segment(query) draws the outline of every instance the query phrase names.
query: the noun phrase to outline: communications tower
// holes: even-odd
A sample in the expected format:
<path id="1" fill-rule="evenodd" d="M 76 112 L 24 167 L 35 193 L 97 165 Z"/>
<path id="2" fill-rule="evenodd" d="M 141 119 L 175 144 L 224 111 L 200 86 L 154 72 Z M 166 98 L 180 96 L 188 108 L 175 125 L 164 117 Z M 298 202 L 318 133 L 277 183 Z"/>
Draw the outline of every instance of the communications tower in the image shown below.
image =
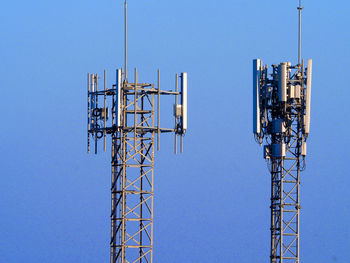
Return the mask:
<path id="1" fill-rule="evenodd" d="M 264 158 L 266 159 L 271 176 L 271 244 L 270 263 L 300 263 L 300 257 L 300 208 L 300 173 L 305 167 L 306 143 L 310 130 L 310 112 L 312 69 L 312 59 L 307 60 L 307 66 L 301 58 L 301 16 L 302 6 L 299 0 L 299 39 L 298 64 L 293 65 L 289 62 L 283 62 L 278 65 L 272 65 L 272 72 L 268 74 L 268 67 L 259 59 L 253 60 L 253 127 L 255 138 L 260 145 L 264 143 Z"/>
<path id="2" fill-rule="evenodd" d="M 183 137 L 187 129 L 187 73 L 176 74 L 176 82 L 174 91 L 160 89 L 160 70 L 157 74 L 157 85 L 139 81 L 137 69 L 134 70 L 134 80 L 129 82 L 127 67 L 127 4 L 126 0 L 124 4 L 125 16 L 125 54 L 124 69 L 116 70 L 116 82 L 111 88 L 107 88 L 105 70 L 103 76 L 103 88 L 99 86 L 100 75 L 88 73 L 87 111 L 88 117 L 88 134 L 87 138 L 88 152 L 90 152 L 90 138 L 94 148 L 94 152 L 97 153 L 98 142 L 103 139 L 104 151 L 106 151 L 106 137 L 110 136 L 112 140 L 111 159 L 111 220 L 110 263 L 153 263 L 153 200 L 154 186 L 153 182 L 154 176 L 154 146 L 156 138 L 159 150 L 160 133 L 175 133 L 175 154 L 178 147 L 178 136 L 181 144 L 181 153 L 183 148 Z M 175 101 L 174 110 L 175 127 L 171 128 L 160 128 L 160 99 L 162 95 L 173 96 Z"/>

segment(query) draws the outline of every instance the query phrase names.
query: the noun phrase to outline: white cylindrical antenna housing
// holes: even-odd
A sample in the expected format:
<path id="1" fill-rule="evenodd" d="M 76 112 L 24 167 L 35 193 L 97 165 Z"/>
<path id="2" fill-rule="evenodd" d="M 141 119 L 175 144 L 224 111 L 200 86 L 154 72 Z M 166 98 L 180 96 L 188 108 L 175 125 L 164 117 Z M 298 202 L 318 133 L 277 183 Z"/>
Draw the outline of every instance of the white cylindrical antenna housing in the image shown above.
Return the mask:
<path id="1" fill-rule="evenodd" d="M 295 99 L 300 99 L 301 95 L 301 87 L 298 83 L 295 87 L 295 91 L 294 96 L 295 94 Z"/>
<path id="2" fill-rule="evenodd" d="M 117 107 L 116 111 L 115 109 L 116 115 L 116 121 L 117 127 L 120 127 L 121 125 L 121 97 L 122 79 L 122 69 L 117 69 L 116 74 L 116 85 L 117 99 L 115 107 Z"/>
<path id="3" fill-rule="evenodd" d="M 260 134 L 261 130 L 260 111 L 260 81 L 261 71 L 262 61 L 259 59 L 254 59 L 253 62 L 253 133 L 256 134 Z"/>
<path id="4" fill-rule="evenodd" d="M 294 99 L 295 97 L 295 86 L 294 85 L 290 85 L 289 88 L 288 92 L 289 94 L 289 99 Z"/>
<path id="5" fill-rule="evenodd" d="M 187 91 L 188 79 L 187 72 L 183 72 L 182 74 L 181 72 L 181 94 L 182 112 L 182 127 L 184 133 L 187 129 Z"/>
<path id="6" fill-rule="evenodd" d="M 305 134 L 309 134 L 310 130 L 310 123 L 311 105 L 311 93 L 312 75 L 312 59 L 309 59 L 308 62 L 307 71 L 306 90 L 306 99 L 305 104 L 306 106 L 305 111 L 304 124 L 304 128 Z"/>
<path id="7" fill-rule="evenodd" d="M 279 65 L 278 70 L 279 80 L 278 87 L 279 101 L 284 102 L 286 101 L 287 97 L 287 64 L 288 63 L 284 62 Z"/>
<path id="8" fill-rule="evenodd" d="M 91 91 L 94 92 L 95 92 L 95 74 L 91 74 L 91 80 L 92 86 Z"/>
<path id="9" fill-rule="evenodd" d="M 91 74 L 91 91 L 92 93 L 95 92 L 95 74 Z M 91 110 L 92 110 L 96 107 L 95 102 L 96 95 L 95 94 L 91 94 Z"/>

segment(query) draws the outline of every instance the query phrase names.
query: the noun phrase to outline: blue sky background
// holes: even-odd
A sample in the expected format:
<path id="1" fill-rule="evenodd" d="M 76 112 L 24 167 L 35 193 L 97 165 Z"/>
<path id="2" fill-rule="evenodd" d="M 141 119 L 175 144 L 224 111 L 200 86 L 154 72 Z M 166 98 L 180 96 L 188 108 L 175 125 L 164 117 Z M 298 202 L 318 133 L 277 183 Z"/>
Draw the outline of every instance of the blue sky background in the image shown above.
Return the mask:
<path id="1" fill-rule="evenodd" d="M 269 262 L 269 215 L 270 177 L 259 146 L 254 141 L 251 127 L 252 119 L 252 59 L 259 57 L 269 64 L 297 60 L 297 1 L 268 0 L 178 1 L 137 1 L 129 0 L 129 66 L 138 68 L 141 81 L 156 82 L 156 69 L 161 68 L 163 89 L 173 89 L 175 72 L 187 71 L 189 75 L 189 129 L 185 139 L 185 154 L 173 156 L 173 136 L 162 136 L 161 152 L 156 153 L 155 186 L 154 262 L 185 263 L 238 262 L 242 263 Z M 3 1 L 0 19 L 0 110 L 1 114 L 0 149 L 1 170 L 0 191 L 0 262 L 12 263 L 23 262 L 75 263 L 80 262 L 109 262 L 110 167 L 110 152 L 97 155 L 86 155 L 86 72 L 111 72 L 123 65 L 123 1 L 81 1 L 25 1 Z M 350 1 L 305 0 L 303 15 L 303 59 L 313 58 L 312 124 L 308 145 L 307 170 L 302 173 L 301 254 L 302 262 L 347 262 L 350 256 L 349 161 L 349 101 L 348 72 L 350 57 L 349 49 Z M 172 117 L 164 109 L 161 122 L 165 125 L 172 123 Z M 110 86 L 114 77 L 109 73 Z"/>

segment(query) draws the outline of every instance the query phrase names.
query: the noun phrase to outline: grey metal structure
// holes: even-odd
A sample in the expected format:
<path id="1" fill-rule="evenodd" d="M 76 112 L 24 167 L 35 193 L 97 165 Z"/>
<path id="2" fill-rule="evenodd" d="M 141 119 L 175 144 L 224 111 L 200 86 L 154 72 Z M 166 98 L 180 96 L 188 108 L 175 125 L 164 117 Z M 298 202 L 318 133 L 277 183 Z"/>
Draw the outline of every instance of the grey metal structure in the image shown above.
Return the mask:
<path id="1" fill-rule="evenodd" d="M 97 153 L 98 141 L 102 139 L 106 151 L 106 135 L 111 136 L 112 140 L 111 163 L 112 168 L 111 185 L 111 237 L 110 246 L 111 250 L 110 263 L 132 263 L 153 262 L 153 200 L 154 186 L 153 182 L 154 176 L 154 145 L 156 139 L 159 150 L 160 133 L 175 133 L 175 153 L 177 148 L 177 137 L 180 137 L 182 152 L 183 144 L 183 137 L 187 129 L 187 72 L 176 76 L 175 91 L 160 90 L 160 71 L 158 70 L 156 85 L 139 81 L 137 69 L 134 73 L 134 80 L 130 82 L 127 75 L 127 55 L 126 20 L 127 8 L 125 0 L 125 68 L 116 70 L 116 82 L 111 88 L 107 88 L 106 79 L 106 70 L 104 74 L 103 88 L 99 90 L 99 76 L 95 74 L 88 74 L 88 152 L 90 152 L 90 139 L 93 139 L 95 153 Z M 174 110 L 175 128 L 160 128 L 160 99 L 162 95 L 173 96 L 175 101 Z M 177 88 L 180 81 L 181 89 Z"/>
<path id="2" fill-rule="evenodd" d="M 253 103 L 254 107 L 253 120 L 253 128 L 256 141 L 261 145 L 265 140 L 264 157 L 267 161 L 271 177 L 271 245 L 270 262 L 277 263 L 295 263 L 300 262 L 300 195 L 300 173 L 305 167 L 306 143 L 310 129 L 310 113 L 312 66 L 312 60 L 308 60 L 306 67 L 300 57 L 301 47 L 300 27 L 299 23 L 299 48 L 298 64 L 293 66 L 290 62 L 283 62 L 278 65 L 272 65 L 272 73 L 268 74 L 268 66 L 263 64 L 261 60 L 257 59 L 253 61 Z M 301 5 L 299 1 L 299 22 L 301 14 Z"/>

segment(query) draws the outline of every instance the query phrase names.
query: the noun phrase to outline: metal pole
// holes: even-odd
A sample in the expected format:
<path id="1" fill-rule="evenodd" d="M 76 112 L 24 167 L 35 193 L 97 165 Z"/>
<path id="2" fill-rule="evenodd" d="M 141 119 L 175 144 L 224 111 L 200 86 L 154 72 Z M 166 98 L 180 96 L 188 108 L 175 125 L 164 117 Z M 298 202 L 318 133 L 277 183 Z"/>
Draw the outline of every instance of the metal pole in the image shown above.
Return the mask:
<path id="1" fill-rule="evenodd" d="M 279 254 L 281 258 L 280 257 L 280 262 L 283 263 L 284 255 L 283 248 L 284 250 L 284 226 L 283 222 L 284 218 L 284 202 L 285 202 L 283 194 L 284 188 L 284 162 L 283 158 L 281 158 L 280 163 L 280 186 L 279 193 L 280 207 L 279 205 L 280 212 L 279 210 L 280 216 L 279 220 L 280 232 L 280 248 L 279 246 L 280 251 Z"/>
<path id="2" fill-rule="evenodd" d="M 175 154 L 177 154 L 177 123 L 176 108 L 175 110 L 175 131 L 174 135 L 175 139 Z M 175 90 L 177 94 L 178 91 L 178 74 L 176 74 Z M 177 96 L 178 96 L 176 93 L 175 98 L 175 107 L 177 107 Z"/>
<path id="3" fill-rule="evenodd" d="M 303 8 L 302 8 L 301 4 L 301 0 L 299 0 L 299 7 L 297 8 L 299 12 L 299 35 L 298 52 L 298 65 L 300 68 L 301 62 L 301 12 Z"/>
<path id="4" fill-rule="evenodd" d="M 136 143 L 137 131 L 137 109 L 138 105 L 137 96 L 137 83 L 138 81 L 137 70 L 135 67 L 135 78 L 134 93 L 135 91 L 134 98 L 134 143 L 135 151 L 136 153 L 137 141 Z"/>
<path id="5" fill-rule="evenodd" d="M 124 68 L 125 74 L 125 80 L 127 83 L 127 0 L 125 0 L 124 10 L 125 16 L 125 43 L 124 42 L 125 48 L 125 70 Z"/>
<path id="6" fill-rule="evenodd" d="M 107 120 L 106 121 L 107 116 L 105 115 L 107 115 L 106 108 L 106 70 L 104 70 L 104 150 L 106 153 L 106 122 Z"/>
<path id="7" fill-rule="evenodd" d="M 152 169 L 151 174 L 151 210 L 151 216 L 150 214 L 151 221 L 150 248 L 150 263 L 153 263 L 153 244 L 154 246 L 153 239 L 153 232 L 154 212 L 154 153 L 155 155 L 154 148 L 154 132 L 152 132 L 151 138 L 152 144 L 151 151 L 151 165 Z M 155 104 L 154 93 L 152 96 L 152 112 L 153 110 L 152 117 L 152 127 L 154 127 L 154 112 Z M 148 263 L 147 259 L 146 260 Z"/>
<path id="8" fill-rule="evenodd" d="M 111 154 L 112 164 L 111 171 L 112 169 L 111 180 L 111 243 L 111 255 L 110 262 L 113 263 L 115 262 L 116 248 L 116 237 L 117 233 L 115 231 L 115 221 L 117 216 L 115 212 L 115 199 L 116 201 L 115 194 L 115 177 L 116 173 L 115 172 L 116 167 L 115 166 L 115 159 L 114 161 L 115 155 L 115 146 L 116 142 L 114 137 L 112 137 L 112 145 Z"/>
<path id="9" fill-rule="evenodd" d="M 159 152 L 160 148 L 160 71 L 158 68 L 158 102 L 157 119 L 158 123 L 157 136 L 157 149 Z"/>
<path id="10" fill-rule="evenodd" d="M 87 108 L 88 118 L 88 122 L 87 127 L 88 125 L 87 142 L 87 152 L 90 153 L 90 132 L 89 134 L 90 126 L 90 93 L 89 95 L 90 91 L 90 73 L 88 73 L 87 77 L 88 81 L 87 82 L 88 90 L 87 95 L 88 103 Z"/>
<path id="11" fill-rule="evenodd" d="M 120 211 L 120 216 L 122 219 L 122 230 L 120 246 L 122 247 L 122 252 L 121 263 L 125 263 L 126 255 L 126 249 L 125 245 L 126 235 L 126 219 L 124 215 L 125 215 L 126 211 L 126 187 L 127 169 L 126 171 L 127 165 L 126 161 L 127 159 L 127 151 L 128 153 L 127 144 L 127 139 L 128 133 L 129 132 L 125 131 L 127 126 L 127 118 L 126 107 L 123 106 L 122 115 L 123 113 L 122 127 L 121 131 L 122 147 L 123 177 L 121 182 L 120 184 L 120 188 L 122 192 L 122 205 Z M 127 105 L 127 96 L 124 92 L 125 90 L 123 90 L 123 101 L 123 105 Z M 126 90 L 126 84 L 126 83 L 124 83 L 124 86 Z"/>
<path id="12" fill-rule="evenodd" d="M 180 142 L 181 145 L 181 153 L 183 153 L 183 134 L 181 134 L 180 139 L 181 144 Z"/>
<path id="13" fill-rule="evenodd" d="M 144 135 L 145 134 L 141 133 L 140 138 L 140 188 L 140 195 L 139 204 L 140 202 L 139 211 L 139 221 L 140 219 L 139 226 L 139 256 L 139 263 L 142 263 L 143 249 L 143 220 L 143 208 L 144 204 L 143 203 L 144 199 L 143 192 L 143 177 L 145 173 L 144 167 L 145 157 L 144 149 L 145 145 L 144 140 Z M 141 123 L 140 127 L 146 126 L 144 123 L 144 97 L 141 97 L 141 115 L 140 113 L 141 118 L 140 123 Z"/>
<path id="14" fill-rule="evenodd" d="M 126 162 L 127 158 L 127 151 L 128 153 L 127 144 L 127 139 L 128 133 L 126 130 L 127 124 L 126 115 L 127 115 L 126 111 L 126 107 L 123 106 L 122 112 L 123 118 L 121 124 L 122 127 L 120 137 L 121 137 L 122 153 L 121 160 L 122 158 L 122 179 L 120 182 L 120 188 L 122 196 L 122 200 L 119 213 L 120 218 L 122 218 L 121 233 L 120 242 L 119 246 L 121 247 L 121 257 L 119 260 L 120 263 L 125 263 L 126 257 L 126 240 L 127 236 L 126 235 L 126 220 L 125 216 L 126 212 L 126 194 L 127 164 Z M 123 89 L 123 105 L 127 105 L 127 96 L 124 92 L 125 90 Z M 122 86 L 126 88 L 126 82 Z"/>
<path id="15" fill-rule="evenodd" d="M 95 92 L 96 92 L 94 96 L 95 96 L 95 109 L 99 108 L 98 107 L 98 94 L 97 96 L 98 88 L 98 74 L 96 74 L 95 77 Z M 97 140 L 98 142 L 97 136 L 97 132 L 95 129 L 95 154 L 97 154 L 97 147 L 98 143 Z M 97 127 L 97 117 L 95 117 L 95 122 L 94 120 L 95 124 L 94 122 L 96 129 Z"/>
<path id="16" fill-rule="evenodd" d="M 274 187 L 274 175 L 273 171 L 275 170 L 275 163 L 273 160 L 271 163 L 271 203 L 271 210 L 270 212 L 271 216 L 270 220 L 271 232 L 271 237 L 270 235 L 271 240 L 271 244 L 270 258 L 270 262 L 273 262 L 273 257 L 274 259 L 276 254 L 274 249 L 275 245 L 275 240 L 274 235 L 275 237 L 274 223 L 275 219 L 274 212 Z"/>
<path id="17" fill-rule="evenodd" d="M 297 208 L 296 206 L 297 213 L 297 217 L 296 221 L 297 223 L 296 230 L 297 228 L 296 248 L 296 256 L 297 260 L 296 263 L 300 263 L 300 211 L 301 207 L 300 202 L 300 159 L 302 142 L 301 131 L 302 126 L 300 124 L 302 117 L 301 119 L 301 114 L 299 111 L 298 118 L 298 145 L 296 151 L 297 149 L 297 180 L 296 185 L 297 189 L 296 190 L 297 194 L 296 198 Z M 301 84 L 303 85 L 303 80 Z"/>

